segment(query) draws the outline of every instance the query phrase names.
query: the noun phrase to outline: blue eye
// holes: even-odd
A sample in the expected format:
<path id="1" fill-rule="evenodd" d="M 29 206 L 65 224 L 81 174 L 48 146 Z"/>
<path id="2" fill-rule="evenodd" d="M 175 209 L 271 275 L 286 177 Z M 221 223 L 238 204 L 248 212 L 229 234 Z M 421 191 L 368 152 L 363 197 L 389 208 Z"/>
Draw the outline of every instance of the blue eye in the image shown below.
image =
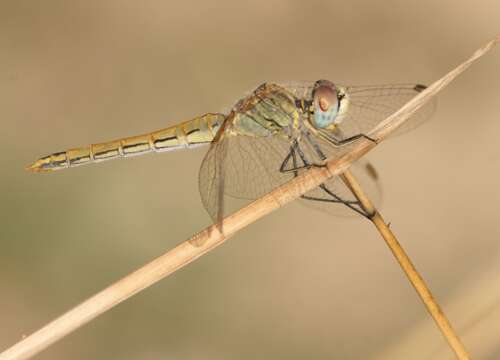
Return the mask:
<path id="1" fill-rule="evenodd" d="M 314 126 L 318 128 L 325 128 L 333 124 L 338 114 L 340 104 L 336 87 L 333 83 L 327 80 L 320 80 L 315 83 L 312 94 L 313 96 L 313 107 L 314 113 L 312 121 Z"/>
<path id="2" fill-rule="evenodd" d="M 319 128 L 325 128 L 333 124 L 337 116 L 338 112 L 338 106 L 330 106 L 326 111 L 322 110 L 320 106 L 316 107 L 315 105 L 314 110 L 314 118 L 313 116 L 314 125 Z"/>

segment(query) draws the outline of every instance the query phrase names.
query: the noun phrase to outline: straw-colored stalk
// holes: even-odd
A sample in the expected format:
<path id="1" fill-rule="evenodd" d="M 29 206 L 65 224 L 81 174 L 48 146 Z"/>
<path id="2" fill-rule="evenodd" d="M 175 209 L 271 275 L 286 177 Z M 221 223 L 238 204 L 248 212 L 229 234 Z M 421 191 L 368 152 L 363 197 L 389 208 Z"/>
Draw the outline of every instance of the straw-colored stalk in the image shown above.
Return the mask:
<path id="1" fill-rule="evenodd" d="M 262 217 L 277 209 L 324 182 L 329 178 L 343 173 L 351 164 L 377 145 L 372 141 L 361 139 L 342 157 L 328 161 L 325 167 L 310 169 L 296 178 L 224 219 L 222 226 L 224 234 L 219 233 L 216 226 L 208 227 L 191 238 L 73 308 L 0 354 L 0 360 L 26 359 L 38 353 L 52 344 L 121 302 L 167 276 L 203 255 L 224 242 L 238 231 Z M 500 41 L 500 36 L 497 37 L 475 52 L 472 57 L 434 83 L 377 126 L 370 135 L 380 142 L 388 136 L 431 98 L 463 71 Z"/>
<path id="2" fill-rule="evenodd" d="M 371 201 L 367 196 L 358 182 L 348 169 L 340 176 L 344 182 L 355 196 L 370 220 L 375 226 L 393 254 L 424 304 L 458 359 L 465 360 L 470 358 L 462 342 L 455 332 L 440 306 L 434 298 L 430 290 L 393 233 Z"/>

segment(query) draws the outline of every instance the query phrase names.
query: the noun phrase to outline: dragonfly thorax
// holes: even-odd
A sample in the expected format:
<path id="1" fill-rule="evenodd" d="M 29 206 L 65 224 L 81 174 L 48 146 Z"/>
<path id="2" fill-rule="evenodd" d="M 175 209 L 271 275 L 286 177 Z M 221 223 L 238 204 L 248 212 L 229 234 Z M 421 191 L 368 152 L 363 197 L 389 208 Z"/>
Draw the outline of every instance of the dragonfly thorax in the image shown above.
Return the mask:
<path id="1" fill-rule="evenodd" d="M 268 136 L 283 132 L 283 129 L 296 125 L 300 116 L 299 110 L 295 104 L 295 99 L 293 95 L 278 85 L 269 83 L 265 83 L 257 88 L 252 94 L 238 102 L 231 114 L 232 118 L 230 120 L 232 124 L 231 130 L 235 134 L 255 137 Z"/>

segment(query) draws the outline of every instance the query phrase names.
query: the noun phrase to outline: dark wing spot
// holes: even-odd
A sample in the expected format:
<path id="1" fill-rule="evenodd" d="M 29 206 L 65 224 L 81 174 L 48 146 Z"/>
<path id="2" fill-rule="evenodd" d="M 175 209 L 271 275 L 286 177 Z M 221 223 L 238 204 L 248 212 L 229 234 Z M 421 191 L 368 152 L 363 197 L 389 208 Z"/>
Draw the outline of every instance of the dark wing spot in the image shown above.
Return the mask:
<path id="1" fill-rule="evenodd" d="M 418 84 L 416 86 L 415 84 L 414 90 L 418 92 L 420 92 L 426 89 L 427 87 L 426 85 Z"/>

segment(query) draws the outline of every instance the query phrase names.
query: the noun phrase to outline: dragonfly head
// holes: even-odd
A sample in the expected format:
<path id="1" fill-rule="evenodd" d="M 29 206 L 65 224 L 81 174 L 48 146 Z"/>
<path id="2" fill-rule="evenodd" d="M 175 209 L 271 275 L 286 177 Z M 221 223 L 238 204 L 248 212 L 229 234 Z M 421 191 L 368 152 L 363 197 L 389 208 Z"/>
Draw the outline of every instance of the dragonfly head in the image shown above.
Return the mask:
<path id="1" fill-rule="evenodd" d="M 312 102 L 313 112 L 312 123 L 317 128 L 327 128 L 334 124 L 340 109 L 340 103 L 343 97 L 339 92 L 333 82 L 326 80 L 318 80 L 314 85 L 312 92 Z"/>

